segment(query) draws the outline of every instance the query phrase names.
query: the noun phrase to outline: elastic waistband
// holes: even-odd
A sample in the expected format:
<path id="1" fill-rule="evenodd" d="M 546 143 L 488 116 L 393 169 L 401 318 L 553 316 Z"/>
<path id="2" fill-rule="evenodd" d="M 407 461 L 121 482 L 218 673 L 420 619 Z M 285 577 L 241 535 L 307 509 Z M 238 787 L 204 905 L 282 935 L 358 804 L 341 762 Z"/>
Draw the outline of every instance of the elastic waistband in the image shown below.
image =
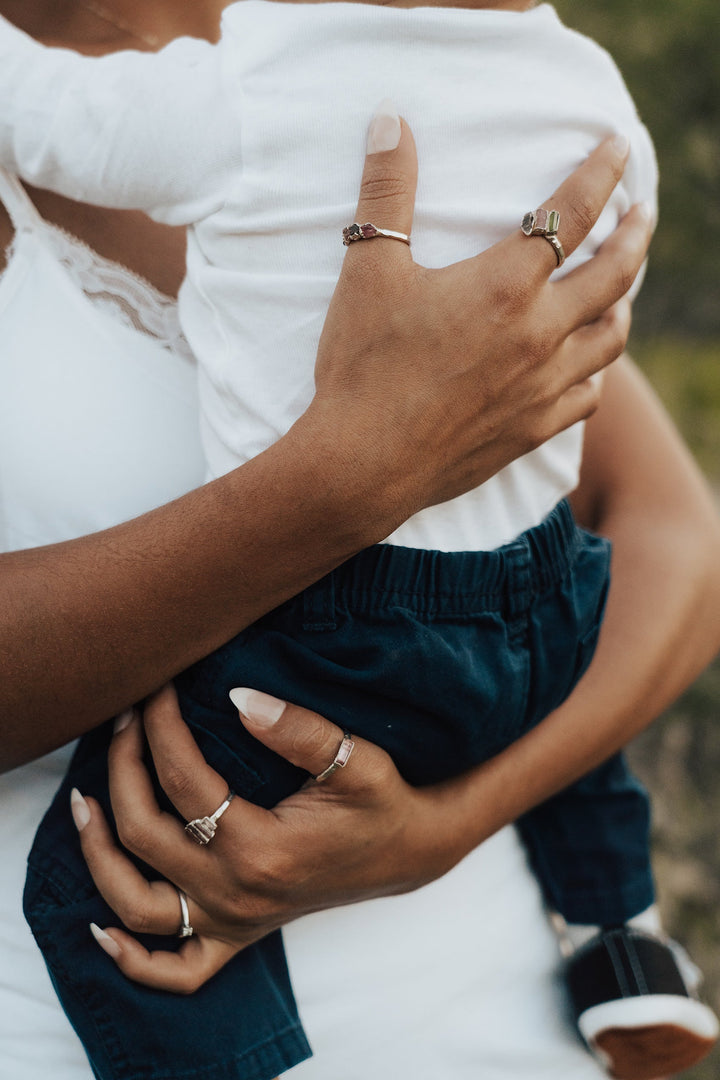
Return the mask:
<path id="1" fill-rule="evenodd" d="M 539 525 L 527 531 L 510 543 L 492 551 L 468 552 L 446 552 L 380 545 L 367 548 L 288 603 L 304 603 L 305 622 L 320 628 L 333 622 L 332 611 L 346 608 L 352 611 L 379 609 L 395 603 L 421 614 L 468 615 L 480 612 L 512 612 L 527 603 L 527 597 L 547 589 L 560 582 L 574 563 L 581 548 L 592 544 L 602 553 L 604 542 L 576 526 L 568 501 L 564 499 Z"/>

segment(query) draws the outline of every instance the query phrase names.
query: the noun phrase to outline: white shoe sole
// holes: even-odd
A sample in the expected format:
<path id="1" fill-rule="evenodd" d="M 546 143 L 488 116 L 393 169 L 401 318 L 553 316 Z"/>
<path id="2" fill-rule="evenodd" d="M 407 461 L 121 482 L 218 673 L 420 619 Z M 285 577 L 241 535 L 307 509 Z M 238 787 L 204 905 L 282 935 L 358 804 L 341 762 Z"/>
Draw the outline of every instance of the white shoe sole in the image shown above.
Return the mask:
<path id="1" fill-rule="evenodd" d="M 705 1056 L 716 1042 L 719 1032 L 718 1020 L 710 1008 L 695 1000 L 678 995 L 654 995 L 621 999 L 604 1003 L 586 1010 L 578 1020 L 578 1028 L 588 1044 L 611 1074 L 619 1080 L 654 1080 L 674 1074 L 694 1064 Z"/>

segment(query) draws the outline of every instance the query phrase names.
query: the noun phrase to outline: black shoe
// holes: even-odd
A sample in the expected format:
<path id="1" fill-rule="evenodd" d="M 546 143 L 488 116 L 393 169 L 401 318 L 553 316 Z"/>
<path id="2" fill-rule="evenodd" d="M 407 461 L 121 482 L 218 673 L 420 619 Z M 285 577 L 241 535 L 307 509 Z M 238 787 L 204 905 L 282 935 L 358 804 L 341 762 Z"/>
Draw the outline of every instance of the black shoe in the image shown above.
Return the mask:
<path id="1" fill-rule="evenodd" d="M 718 1039 L 718 1021 L 712 1010 L 697 999 L 696 991 L 701 975 L 679 945 L 634 929 L 622 927 L 602 932 L 571 956 L 566 966 L 566 978 L 579 1030 L 592 1051 L 611 1075 L 619 1080 L 656 1080 L 673 1075 L 704 1058 Z"/>

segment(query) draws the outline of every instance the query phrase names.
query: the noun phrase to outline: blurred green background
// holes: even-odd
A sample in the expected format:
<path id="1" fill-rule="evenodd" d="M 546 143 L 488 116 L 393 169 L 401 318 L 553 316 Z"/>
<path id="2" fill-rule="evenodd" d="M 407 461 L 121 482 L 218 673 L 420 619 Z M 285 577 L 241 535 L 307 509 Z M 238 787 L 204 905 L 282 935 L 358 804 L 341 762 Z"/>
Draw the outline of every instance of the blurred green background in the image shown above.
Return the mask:
<path id="1" fill-rule="evenodd" d="M 554 5 L 565 22 L 598 40 L 614 55 L 655 142 L 660 165 L 660 218 L 645 284 L 636 302 L 631 352 L 648 374 L 686 438 L 720 500 L 720 0 L 558 0 Z M 632 762 L 652 791 L 655 823 L 655 861 L 661 904 L 668 929 L 685 944 L 706 973 L 705 996 L 720 1014 L 720 663 L 716 662 L 683 698 L 631 748 Z M 719 1080 L 720 1049 L 703 1063 L 683 1074 L 683 1080 Z"/>

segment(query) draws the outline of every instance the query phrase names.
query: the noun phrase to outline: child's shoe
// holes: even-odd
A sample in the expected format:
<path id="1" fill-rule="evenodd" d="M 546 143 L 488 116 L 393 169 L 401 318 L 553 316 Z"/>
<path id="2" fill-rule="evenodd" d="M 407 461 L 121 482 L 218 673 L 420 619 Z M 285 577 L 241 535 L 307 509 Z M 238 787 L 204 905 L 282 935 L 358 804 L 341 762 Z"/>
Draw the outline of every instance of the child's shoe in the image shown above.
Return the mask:
<path id="1" fill-rule="evenodd" d="M 626 926 L 600 932 L 567 960 L 566 978 L 579 1030 L 590 1048 L 610 1074 L 618 1080 L 656 1080 L 673 1075 L 691 1066 L 706 1056 L 718 1038 L 719 1026 L 715 1014 L 696 997 L 701 975 L 678 944 Z"/>

